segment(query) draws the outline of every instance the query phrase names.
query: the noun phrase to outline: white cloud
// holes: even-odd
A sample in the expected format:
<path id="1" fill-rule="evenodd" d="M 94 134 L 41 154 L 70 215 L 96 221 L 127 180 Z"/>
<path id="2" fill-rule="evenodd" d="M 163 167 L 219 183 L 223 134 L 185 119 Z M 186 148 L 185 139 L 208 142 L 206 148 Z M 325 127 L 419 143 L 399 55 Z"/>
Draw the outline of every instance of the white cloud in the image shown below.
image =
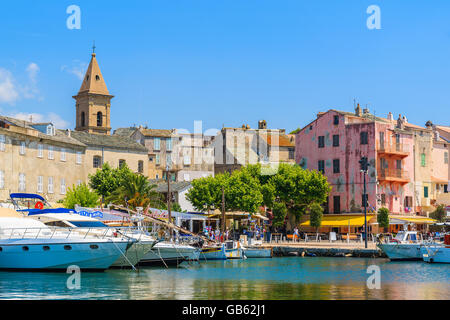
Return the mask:
<path id="1" fill-rule="evenodd" d="M 84 76 L 85 73 L 88 66 L 89 65 L 85 62 L 82 62 L 78 60 L 73 60 L 71 66 L 64 65 L 61 67 L 61 71 L 64 71 L 70 74 L 72 74 L 76 76 L 79 80 L 83 80 Z"/>
<path id="2" fill-rule="evenodd" d="M 36 63 L 32 62 L 27 66 L 26 71 L 28 73 L 29 83 L 21 88 L 21 92 L 24 98 L 29 99 L 37 98 L 40 100 L 42 100 L 39 89 L 37 87 L 37 76 L 40 69 L 38 65 Z"/>
<path id="3" fill-rule="evenodd" d="M 51 112 L 46 114 L 47 115 L 36 113 L 30 113 L 21 112 L 17 113 L 9 114 L 10 117 L 27 121 L 31 121 L 35 123 L 50 122 L 57 128 L 60 129 L 64 129 L 68 127 L 70 123 L 61 118 L 60 116 L 55 113 Z"/>
<path id="4" fill-rule="evenodd" d="M 0 103 L 3 103 L 14 104 L 17 99 L 19 98 L 19 94 L 16 87 L 14 83 L 14 79 L 10 71 L 6 70 L 7 69 L 0 68 Z"/>
<path id="5" fill-rule="evenodd" d="M 40 70 L 39 66 L 36 63 L 32 62 L 27 66 L 26 71 L 27 71 L 31 82 L 35 83 L 36 81 L 37 75 Z"/>
<path id="6" fill-rule="evenodd" d="M 9 70 L 0 67 L 0 103 L 6 103 L 10 105 L 14 105 L 16 101 L 17 101 L 23 98 L 26 99 L 33 99 L 37 98 L 39 100 L 43 99 L 37 86 L 37 77 L 40 70 L 39 66 L 35 63 L 31 62 L 25 70 L 28 76 L 28 82 L 24 84 L 18 84 L 13 75 Z"/>

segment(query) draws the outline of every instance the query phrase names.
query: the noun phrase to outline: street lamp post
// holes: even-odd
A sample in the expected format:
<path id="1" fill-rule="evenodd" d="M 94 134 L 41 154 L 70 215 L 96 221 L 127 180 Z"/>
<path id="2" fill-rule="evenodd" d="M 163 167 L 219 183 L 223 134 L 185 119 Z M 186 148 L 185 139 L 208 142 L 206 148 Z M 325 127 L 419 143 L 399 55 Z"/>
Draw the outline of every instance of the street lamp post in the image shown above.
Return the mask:
<path id="1" fill-rule="evenodd" d="M 364 215 L 365 220 L 364 226 L 365 232 L 364 230 L 365 240 L 365 246 L 366 250 L 368 248 L 368 244 L 367 215 L 367 204 L 368 198 L 366 188 L 366 175 L 368 171 L 368 167 L 369 165 L 367 157 L 363 157 L 359 162 L 361 166 L 361 172 L 363 172 L 363 185 L 364 183 L 363 191 L 363 195 Z"/>
<path id="2" fill-rule="evenodd" d="M 172 238 L 172 228 L 170 228 L 171 218 L 171 199 L 170 180 L 170 173 L 169 166 L 167 163 L 166 167 L 167 175 L 166 174 L 168 188 L 167 199 L 168 216 L 169 228 L 169 239 L 171 242 Z"/>

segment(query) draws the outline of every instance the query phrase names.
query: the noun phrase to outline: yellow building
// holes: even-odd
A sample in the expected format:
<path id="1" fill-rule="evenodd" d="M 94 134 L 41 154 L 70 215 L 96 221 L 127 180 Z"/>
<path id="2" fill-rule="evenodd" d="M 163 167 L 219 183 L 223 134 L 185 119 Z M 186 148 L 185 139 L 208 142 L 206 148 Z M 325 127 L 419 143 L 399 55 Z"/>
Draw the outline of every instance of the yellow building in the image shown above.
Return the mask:
<path id="1" fill-rule="evenodd" d="M 0 121 L 0 201 L 7 201 L 11 192 L 20 192 L 37 193 L 43 196 L 49 201 L 54 202 L 64 197 L 69 187 L 85 182 L 87 177 L 85 164 L 86 146 L 70 136 L 70 131 L 58 130 L 50 123 L 34 123 L 1 116 Z"/>

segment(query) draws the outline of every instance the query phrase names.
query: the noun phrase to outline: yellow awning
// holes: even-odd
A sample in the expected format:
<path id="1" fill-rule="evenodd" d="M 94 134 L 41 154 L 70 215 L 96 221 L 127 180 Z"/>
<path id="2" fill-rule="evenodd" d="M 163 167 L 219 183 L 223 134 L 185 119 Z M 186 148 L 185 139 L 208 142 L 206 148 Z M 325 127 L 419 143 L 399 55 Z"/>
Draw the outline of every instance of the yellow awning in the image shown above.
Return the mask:
<path id="1" fill-rule="evenodd" d="M 405 217 L 389 216 L 390 219 L 395 219 L 408 222 L 419 224 L 432 224 L 438 222 L 438 221 L 431 218 L 419 217 Z"/>
<path id="2" fill-rule="evenodd" d="M 350 225 L 352 227 L 359 227 L 364 225 L 365 220 L 364 215 L 334 215 L 330 216 L 324 215 L 322 219 L 321 227 L 345 227 Z M 310 220 L 300 223 L 300 226 L 310 226 Z M 367 215 L 367 222 L 369 222 L 375 215 Z"/>

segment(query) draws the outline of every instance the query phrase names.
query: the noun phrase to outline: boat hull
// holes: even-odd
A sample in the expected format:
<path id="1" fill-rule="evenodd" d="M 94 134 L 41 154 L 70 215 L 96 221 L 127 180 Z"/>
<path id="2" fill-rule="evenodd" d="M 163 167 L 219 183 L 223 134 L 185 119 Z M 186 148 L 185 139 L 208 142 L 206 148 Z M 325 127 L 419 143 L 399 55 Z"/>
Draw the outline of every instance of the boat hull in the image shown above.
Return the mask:
<path id="1" fill-rule="evenodd" d="M 421 250 L 423 261 L 430 263 L 450 263 L 450 247 L 446 247 L 442 246 L 443 247 L 433 247 L 427 248 L 423 247 Z"/>
<path id="2" fill-rule="evenodd" d="M 243 259 L 244 257 L 243 251 L 242 248 L 235 248 L 231 249 L 226 249 L 225 252 L 227 259 Z"/>
<path id="3" fill-rule="evenodd" d="M 180 246 L 172 244 L 158 243 L 139 261 L 138 266 L 161 266 L 179 264 L 185 261 L 190 260 L 190 258 L 196 255 L 195 251 L 200 252 L 197 248 L 189 246 Z"/>
<path id="4" fill-rule="evenodd" d="M 154 241 L 139 241 L 132 244 L 131 247 L 126 250 L 125 254 L 126 258 L 122 255 L 111 265 L 111 268 L 130 268 L 138 263 L 152 248 L 154 244 Z"/>
<path id="5" fill-rule="evenodd" d="M 244 255 L 248 258 L 272 258 L 272 249 L 270 248 L 247 248 L 243 249 L 244 253 Z"/>
<path id="6" fill-rule="evenodd" d="M 387 255 L 389 259 L 394 261 L 403 260 L 407 260 L 411 261 L 422 260 L 421 247 L 423 246 L 420 244 L 413 244 L 391 243 L 385 244 L 378 244 L 378 247 Z"/>
<path id="7" fill-rule="evenodd" d="M 7 270 L 51 271 L 66 271 L 69 266 L 77 266 L 83 271 L 101 271 L 109 268 L 116 261 L 120 254 L 126 250 L 128 243 L 124 242 L 100 241 L 69 241 L 62 239 L 39 239 L 38 243 L 35 239 L 30 240 L 22 239 L 24 240 L 4 240 L 0 242 L 0 269 Z"/>
<path id="8" fill-rule="evenodd" d="M 226 260 L 227 258 L 225 251 L 224 246 L 220 246 L 222 247 L 216 247 L 204 248 L 201 252 L 200 256 L 200 260 Z"/>

